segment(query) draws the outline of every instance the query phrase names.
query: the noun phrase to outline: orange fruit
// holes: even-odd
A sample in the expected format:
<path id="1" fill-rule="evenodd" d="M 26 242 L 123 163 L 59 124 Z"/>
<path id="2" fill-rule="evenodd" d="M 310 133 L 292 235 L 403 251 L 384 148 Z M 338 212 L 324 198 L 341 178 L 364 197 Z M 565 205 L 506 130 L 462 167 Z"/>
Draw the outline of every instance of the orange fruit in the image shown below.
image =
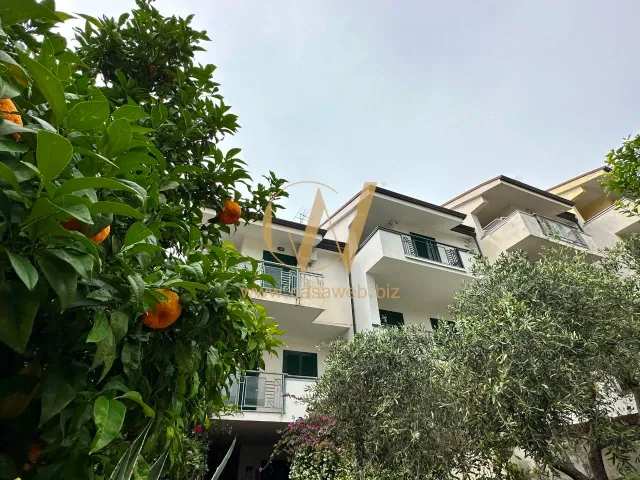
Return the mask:
<path id="1" fill-rule="evenodd" d="M 182 306 L 179 302 L 179 298 L 178 294 L 172 291 L 163 289 L 156 290 L 167 297 L 167 301 L 158 302 L 155 306 L 155 313 L 151 308 L 142 316 L 142 320 L 145 325 L 151 328 L 156 329 L 166 328 L 175 322 L 181 314 Z"/>
<path id="2" fill-rule="evenodd" d="M 60 222 L 60 225 L 64 228 L 69 231 L 78 231 L 82 232 L 84 229 L 83 225 L 78 219 L 74 218 L 72 218 L 72 219 Z"/>
<path id="3" fill-rule="evenodd" d="M 101 231 L 95 235 L 91 237 L 92 241 L 98 244 L 100 244 L 106 239 L 110 232 L 110 227 L 109 225 L 106 227 Z"/>
<path id="4" fill-rule="evenodd" d="M 29 450 L 27 455 L 28 457 L 29 462 L 33 464 L 37 462 L 37 461 L 40 457 L 41 453 L 41 445 L 33 443 L 29 445 Z"/>
<path id="5" fill-rule="evenodd" d="M 4 98 L 0 100 L 0 113 L 4 119 L 12 122 L 22 126 L 23 122 L 21 116 L 17 113 L 17 109 L 14 103 L 10 98 Z M 20 134 L 16 132 L 13 135 L 16 141 L 20 139 Z"/>
<path id="6" fill-rule="evenodd" d="M 227 199 L 222 201 L 224 209 L 219 215 L 220 220 L 227 225 L 234 224 L 240 219 L 241 215 L 241 209 L 239 205 L 235 202 L 231 200 Z"/>

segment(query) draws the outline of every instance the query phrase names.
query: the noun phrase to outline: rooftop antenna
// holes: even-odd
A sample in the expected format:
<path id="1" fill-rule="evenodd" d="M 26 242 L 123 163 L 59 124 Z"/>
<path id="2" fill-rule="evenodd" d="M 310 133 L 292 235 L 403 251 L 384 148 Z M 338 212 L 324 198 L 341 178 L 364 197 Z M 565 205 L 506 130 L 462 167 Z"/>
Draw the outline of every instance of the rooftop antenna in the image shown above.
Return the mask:
<path id="1" fill-rule="evenodd" d="M 309 219 L 309 210 L 303 207 L 301 207 L 294 217 L 294 221 L 296 221 L 301 224 L 307 224 Z"/>

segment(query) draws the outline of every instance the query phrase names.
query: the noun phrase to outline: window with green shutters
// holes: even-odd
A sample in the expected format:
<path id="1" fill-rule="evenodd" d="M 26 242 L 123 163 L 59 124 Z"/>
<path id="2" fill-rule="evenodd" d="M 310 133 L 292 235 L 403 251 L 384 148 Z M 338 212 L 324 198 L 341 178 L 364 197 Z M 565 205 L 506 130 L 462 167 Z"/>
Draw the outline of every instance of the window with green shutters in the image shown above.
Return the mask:
<path id="1" fill-rule="evenodd" d="M 399 312 L 395 312 L 381 309 L 379 310 L 381 325 L 385 326 L 398 327 L 404 326 L 404 321 L 403 314 Z"/>
<path id="2" fill-rule="evenodd" d="M 312 377 L 317 377 L 318 373 L 317 360 L 317 354 L 313 353 L 292 351 L 285 350 L 283 353 L 283 372 L 290 375 Z"/>

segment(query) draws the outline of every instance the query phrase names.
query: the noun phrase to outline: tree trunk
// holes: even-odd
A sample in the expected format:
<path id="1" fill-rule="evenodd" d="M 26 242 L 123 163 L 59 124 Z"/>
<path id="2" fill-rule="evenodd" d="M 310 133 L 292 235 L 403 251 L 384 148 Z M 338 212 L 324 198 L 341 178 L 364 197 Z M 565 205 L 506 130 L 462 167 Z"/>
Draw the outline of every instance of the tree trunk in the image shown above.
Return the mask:
<path id="1" fill-rule="evenodd" d="M 575 467 L 572 463 L 568 462 L 564 462 L 562 463 L 554 464 L 553 467 L 560 472 L 568 476 L 574 480 L 592 480 L 590 477 L 583 473 Z"/>
<path id="2" fill-rule="evenodd" d="M 594 480 L 610 480 L 606 472 L 606 471 L 602 454 L 602 450 L 598 444 L 592 443 L 590 447 L 588 458 L 589 464 L 591 468 Z"/>

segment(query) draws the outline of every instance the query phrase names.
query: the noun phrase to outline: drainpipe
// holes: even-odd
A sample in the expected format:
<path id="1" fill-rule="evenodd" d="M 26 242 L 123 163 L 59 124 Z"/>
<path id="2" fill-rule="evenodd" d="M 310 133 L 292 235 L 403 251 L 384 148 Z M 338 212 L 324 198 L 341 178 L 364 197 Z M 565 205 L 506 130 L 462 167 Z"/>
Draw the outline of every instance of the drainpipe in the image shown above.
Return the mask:
<path id="1" fill-rule="evenodd" d="M 473 237 L 476 245 L 478 249 L 478 254 L 481 255 L 483 255 L 482 254 L 479 243 L 477 239 L 477 235 L 474 233 Z"/>
<path id="2" fill-rule="evenodd" d="M 352 322 L 352 326 L 354 335 L 355 337 L 356 331 L 355 311 L 354 302 L 354 293 L 352 285 L 352 281 L 351 272 L 350 270 L 348 276 L 349 284 L 350 300 L 351 304 Z"/>

